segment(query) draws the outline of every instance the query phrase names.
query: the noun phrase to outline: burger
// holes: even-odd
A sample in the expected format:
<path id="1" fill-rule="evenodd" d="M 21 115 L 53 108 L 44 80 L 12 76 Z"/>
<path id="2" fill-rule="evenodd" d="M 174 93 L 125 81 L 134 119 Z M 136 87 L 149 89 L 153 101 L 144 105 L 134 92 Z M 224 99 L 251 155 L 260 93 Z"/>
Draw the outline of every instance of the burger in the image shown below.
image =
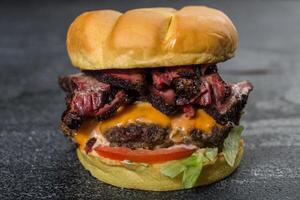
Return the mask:
<path id="1" fill-rule="evenodd" d="M 124 13 L 112 10 L 100 10 L 83 13 L 74 20 L 67 33 L 67 50 L 73 65 L 80 69 L 80 73 L 59 77 L 59 84 L 66 93 L 66 108 L 61 119 L 61 130 L 77 144 L 77 155 L 83 167 L 99 180 L 117 187 L 156 191 L 176 190 L 211 184 L 230 175 L 239 166 L 243 153 L 243 141 L 241 137 L 242 127 L 239 122 L 249 94 L 253 87 L 249 81 L 234 83 L 225 82 L 218 72 L 217 64 L 233 57 L 238 43 L 238 34 L 231 20 L 222 11 L 202 6 L 190 6 L 177 10 L 170 8 L 145 8 L 130 10 Z"/>

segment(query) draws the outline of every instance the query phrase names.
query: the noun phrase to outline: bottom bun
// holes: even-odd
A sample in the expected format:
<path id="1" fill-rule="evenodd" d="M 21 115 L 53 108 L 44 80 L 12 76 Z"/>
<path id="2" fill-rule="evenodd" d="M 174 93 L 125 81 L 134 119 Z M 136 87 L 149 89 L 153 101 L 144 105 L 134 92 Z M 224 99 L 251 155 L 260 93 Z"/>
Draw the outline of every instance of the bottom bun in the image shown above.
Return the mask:
<path id="1" fill-rule="evenodd" d="M 182 184 L 181 176 L 172 179 L 161 174 L 160 171 L 161 166 L 165 165 L 165 163 L 159 164 L 151 164 L 146 168 L 142 170 L 135 171 L 127 168 L 121 165 L 108 165 L 100 160 L 102 159 L 94 156 L 88 155 L 83 151 L 78 148 L 77 151 L 77 155 L 80 161 L 85 168 L 95 177 L 100 180 L 104 182 L 118 187 L 134 189 L 154 191 L 165 191 L 185 189 Z M 203 167 L 201 174 L 198 179 L 197 183 L 194 187 L 206 185 L 216 182 L 230 175 L 239 166 L 244 150 L 243 143 L 242 141 L 239 150 L 234 166 L 232 167 L 228 165 L 224 158 L 223 153 L 219 153 L 217 159 L 215 163 L 211 165 L 207 165 Z"/>

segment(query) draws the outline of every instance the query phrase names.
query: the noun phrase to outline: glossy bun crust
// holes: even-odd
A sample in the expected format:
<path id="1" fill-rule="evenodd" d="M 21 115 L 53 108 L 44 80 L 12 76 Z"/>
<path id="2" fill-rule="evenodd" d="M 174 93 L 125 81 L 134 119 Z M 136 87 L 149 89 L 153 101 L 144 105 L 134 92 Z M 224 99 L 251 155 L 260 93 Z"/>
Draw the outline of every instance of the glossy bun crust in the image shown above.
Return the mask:
<path id="1" fill-rule="evenodd" d="M 137 189 L 141 190 L 158 191 L 164 191 L 177 190 L 184 189 L 182 185 L 180 176 L 174 179 L 169 178 L 165 176 L 160 173 L 160 169 L 163 164 L 153 164 L 142 170 L 137 171 L 128 169 L 122 166 L 118 165 L 109 165 L 104 162 L 99 158 L 85 154 L 86 153 L 78 148 L 77 151 L 77 155 L 82 165 L 95 177 L 99 180 L 112 185 L 123 188 Z M 204 167 L 198 180 L 196 185 L 194 187 L 206 185 L 216 182 L 230 175 L 239 165 L 242 158 L 243 153 L 244 149 L 243 145 L 243 141 L 241 141 L 239 150 L 234 166 L 232 167 L 228 165 L 224 158 L 223 153 L 219 153 L 216 161 L 214 164 L 205 166 Z"/>
<path id="2" fill-rule="evenodd" d="M 238 35 L 234 25 L 228 17 L 222 12 L 215 9 L 202 6 L 190 6 L 177 10 L 170 8 L 145 8 L 130 10 L 124 13 L 111 10 L 102 10 L 86 12 L 77 17 L 68 30 L 67 39 L 67 48 L 71 61 L 75 67 L 85 70 L 148 68 L 162 67 L 183 65 L 216 63 L 227 60 L 233 56 L 238 42 Z"/>

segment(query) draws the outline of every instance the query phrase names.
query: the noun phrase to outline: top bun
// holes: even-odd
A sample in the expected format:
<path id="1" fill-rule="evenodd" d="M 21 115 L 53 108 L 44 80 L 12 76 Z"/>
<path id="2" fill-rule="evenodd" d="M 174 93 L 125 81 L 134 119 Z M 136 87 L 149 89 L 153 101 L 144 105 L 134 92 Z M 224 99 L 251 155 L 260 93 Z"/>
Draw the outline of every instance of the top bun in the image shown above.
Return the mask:
<path id="1" fill-rule="evenodd" d="M 198 64 L 205 64 L 221 62 L 233 57 L 238 43 L 238 35 L 235 27 L 230 19 L 222 12 L 218 10 L 202 6 L 190 6 L 177 10 L 170 8 L 145 8 L 130 10 L 123 14 L 119 12 L 111 10 L 102 10 L 86 12 L 77 17 L 68 30 L 67 39 L 67 49 L 73 65 L 81 69 L 86 70 L 119 69 L 144 68 L 149 68 Z"/>

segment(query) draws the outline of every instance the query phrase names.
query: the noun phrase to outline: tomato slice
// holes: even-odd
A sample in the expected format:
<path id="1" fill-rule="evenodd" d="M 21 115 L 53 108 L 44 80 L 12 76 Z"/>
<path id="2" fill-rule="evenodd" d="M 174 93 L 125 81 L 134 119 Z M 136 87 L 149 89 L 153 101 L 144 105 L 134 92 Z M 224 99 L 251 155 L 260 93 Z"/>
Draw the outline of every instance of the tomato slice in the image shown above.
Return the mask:
<path id="1" fill-rule="evenodd" d="M 189 156 L 196 150 L 187 148 L 182 147 L 170 148 L 165 148 L 153 150 L 140 149 L 134 150 L 124 147 L 115 147 L 103 146 L 99 146 L 94 149 L 98 154 L 99 155 L 103 157 L 115 160 L 129 160 L 134 162 L 153 163 L 165 162 L 168 161 L 181 159 Z"/>

